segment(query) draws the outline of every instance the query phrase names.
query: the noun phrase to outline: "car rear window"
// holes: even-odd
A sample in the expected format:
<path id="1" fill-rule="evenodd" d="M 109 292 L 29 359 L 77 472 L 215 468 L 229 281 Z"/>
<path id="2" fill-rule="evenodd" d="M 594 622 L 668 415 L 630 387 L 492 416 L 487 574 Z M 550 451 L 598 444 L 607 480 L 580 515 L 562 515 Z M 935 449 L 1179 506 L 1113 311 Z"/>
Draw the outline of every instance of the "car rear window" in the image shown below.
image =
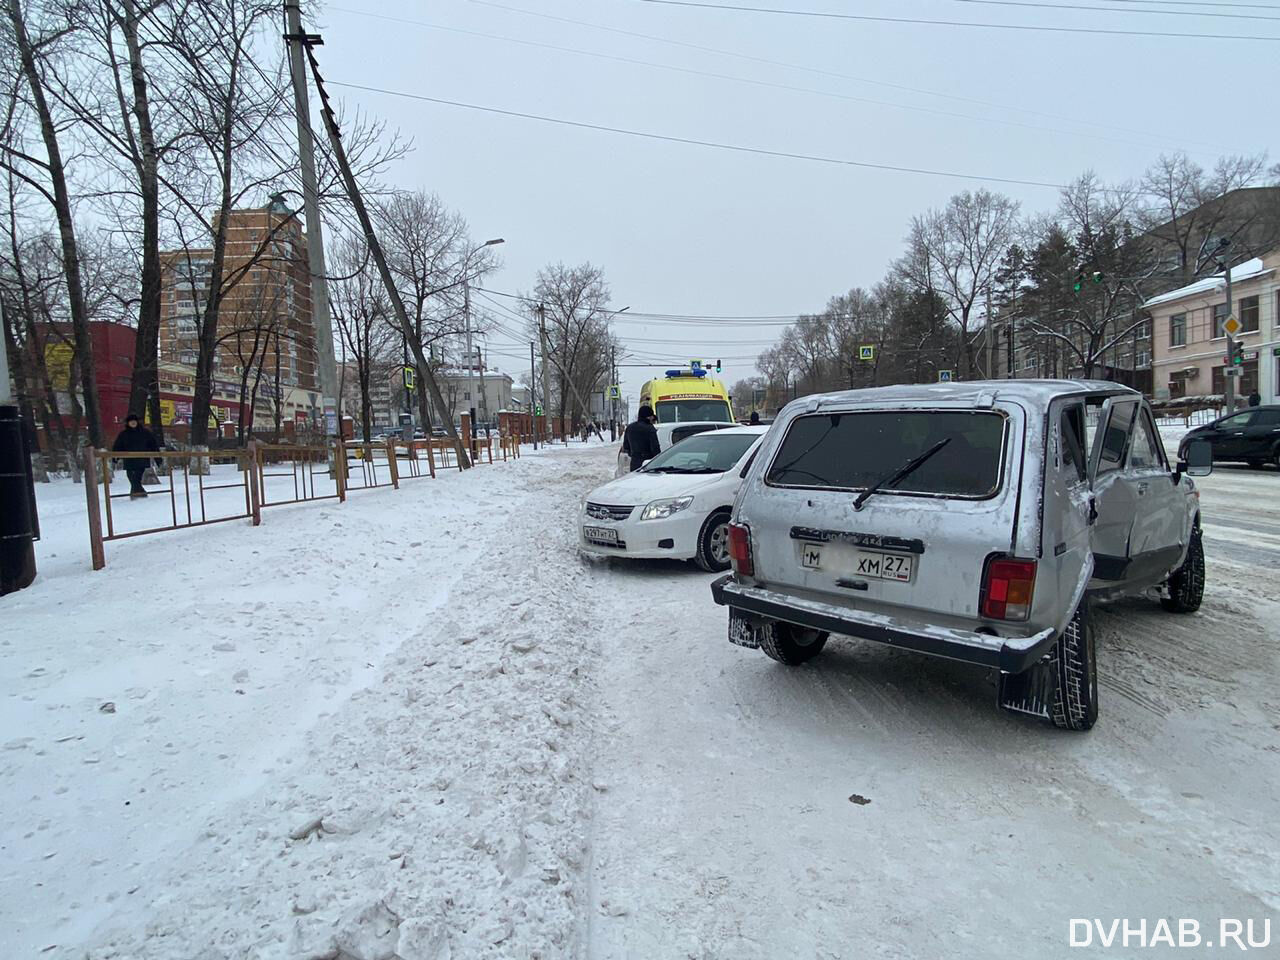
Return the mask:
<path id="1" fill-rule="evenodd" d="M 765 477 L 771 485 L 862 490 L 884 479 L 944 439 L 948 441 L 936 453 L 899 482 L 882 487 L 881 491 L 976 499 L 993 496 L 1000 484 L 1006 417 L 994 412 L 916 410 L 804 415 L 792 423 Z"/>
<path id="2" fill-rule="evenodd" d="M 695 424 L 685 427 L 678 427 L 672 430 L 671 439 L 672 444 L 679 442 L 691 436 L 704 432 L 721 429 L 726 429 L 737 425 L 729 422 L 719 426 L 709 423 Z"/>

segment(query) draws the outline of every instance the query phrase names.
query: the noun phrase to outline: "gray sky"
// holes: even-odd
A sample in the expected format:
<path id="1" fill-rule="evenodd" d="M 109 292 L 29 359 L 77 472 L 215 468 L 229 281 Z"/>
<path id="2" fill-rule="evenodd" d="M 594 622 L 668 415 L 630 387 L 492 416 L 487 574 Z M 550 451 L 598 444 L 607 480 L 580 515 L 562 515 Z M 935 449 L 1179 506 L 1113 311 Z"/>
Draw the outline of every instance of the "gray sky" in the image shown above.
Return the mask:
<path id="1" fill-rule="evenodd" d="M 1061 184 L 1090 168 L 1109 181 L 1135 177 L 1162 152 L 1184 149 L 1206 167 L 1221 153 L 1274 150 L 1276 125 L 1268 105 L 1280 43 L 1082 34 L 824 19 L 687 8 L 622 0 L 346 0 L 326 5 L 318 25 L 326 44 L 317 51 L 325 79 L 649 133 L 841 159 Z M 1025 212 L 1054 207 L 1055 189 L 783 159 L 575 128 L 334 86 L 335 97 L 384 119 L 414 141 L 415 150 L 389 174 L 397 185 L 433 190 L 468 218 L 476 241 L 502 236 L 504 268 L 485 282 L 496 291 L 529 292 L 537 268 L 549 262 L 592 262 L 605 269 L 616 308 L 660 314 L 775 315 L 820 310 L 830 295 L 875 283 L 900 252 L 909 219 L 960 190 L 985 185 L 1021 200 Z M 739 0 L 743 5 L 972 22 L 1280 37 L 1280 2 L 1272 7 L 1155 5 L 1114 0 L 1054 0 L 1103 10 L 1055 9 L 949 0 Z M 685 326 L 624 315 L 616 328 L 641 359 L 723 359 L 727 383 L 755 372 L 751 359 L 783 329 L 781 324 L 731 322 Z M 527 345 L 498 334 L 490 339 L 492 364 L 516 376 L 527 367 Z M 547 18 L 558 17 L 738 54 L 730 56 Z M 1133 9 L 1199 10 L 1274 20 L 1136 13 Z M 623 392 L 633 397 L 652 371 L 625 368 Z"/>

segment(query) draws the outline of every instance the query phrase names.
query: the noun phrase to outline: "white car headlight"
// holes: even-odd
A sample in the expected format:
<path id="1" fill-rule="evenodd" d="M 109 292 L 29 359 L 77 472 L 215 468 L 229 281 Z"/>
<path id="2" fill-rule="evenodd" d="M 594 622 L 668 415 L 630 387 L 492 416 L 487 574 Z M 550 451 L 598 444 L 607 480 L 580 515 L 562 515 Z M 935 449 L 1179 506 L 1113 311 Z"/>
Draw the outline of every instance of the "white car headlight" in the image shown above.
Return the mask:
<path id="1" fill-rule="evenodd" d="M 694 501 L 692 496 L 685 497 L 657 500 L 650 503 L 645 507 L 641 515 L 640 520 L 664 519 L 688 507 Z"/>

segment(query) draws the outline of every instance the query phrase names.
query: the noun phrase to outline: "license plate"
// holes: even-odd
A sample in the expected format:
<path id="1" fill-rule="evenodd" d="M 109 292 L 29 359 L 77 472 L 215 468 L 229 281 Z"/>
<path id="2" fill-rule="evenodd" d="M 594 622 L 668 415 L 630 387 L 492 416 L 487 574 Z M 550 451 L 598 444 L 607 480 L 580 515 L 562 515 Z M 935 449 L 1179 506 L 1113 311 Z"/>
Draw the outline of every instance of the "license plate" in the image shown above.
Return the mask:
<path id="1" fill-rule="evenodd" d="M 618 543 L 618 531 L 614 528 L 608 528 L 592 526 L 584 526 L 583 531 L 584 538 L 590 541 L 609 543 Z"/>
<path id="2" fill-rule="evenodd" d="M 849 573 L 855 576 L 906 582 L 911 582 L 914 571 L 914 556 L 857 549 L 852 552 L 852 568 Z M 803 544 L 801 548 L 801 565 L 809 569 L 821 569 L 823 560 L 823 546 L 816 544 Z M 843 571 L 846 567 L 842 553 L 840 566 Z"/>

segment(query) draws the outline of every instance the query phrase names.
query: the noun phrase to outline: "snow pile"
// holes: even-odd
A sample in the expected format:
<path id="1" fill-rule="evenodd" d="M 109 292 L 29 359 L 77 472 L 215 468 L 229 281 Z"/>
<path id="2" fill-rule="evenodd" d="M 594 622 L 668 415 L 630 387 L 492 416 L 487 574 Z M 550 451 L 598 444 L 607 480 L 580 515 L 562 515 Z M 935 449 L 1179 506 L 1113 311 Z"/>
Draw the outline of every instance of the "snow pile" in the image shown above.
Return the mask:
<path id="1" fill-rule="evenodd" d="M 90 574 L 83 539 L 83 487 L 42 487 L 41 579 L 32 589 L 2 600 L 7 631 L 0 643 L 0 721 L 9 733 L 0 762 L 6 890 L 0 932 L 11 956 L 118 958 L 341 958 L 345 959 L 573 955 L 581 936 L 590 787 L 585 773 L 591 733 L 586 711 L 593 639 L 573 545 L 575 500 L 557 493 L 604 479 L 566 455 L 548 455 L 351 495 L 349 502 L 274 508 L 257 530 L 242 522 L 109 544 L 107 570 Z"/>

